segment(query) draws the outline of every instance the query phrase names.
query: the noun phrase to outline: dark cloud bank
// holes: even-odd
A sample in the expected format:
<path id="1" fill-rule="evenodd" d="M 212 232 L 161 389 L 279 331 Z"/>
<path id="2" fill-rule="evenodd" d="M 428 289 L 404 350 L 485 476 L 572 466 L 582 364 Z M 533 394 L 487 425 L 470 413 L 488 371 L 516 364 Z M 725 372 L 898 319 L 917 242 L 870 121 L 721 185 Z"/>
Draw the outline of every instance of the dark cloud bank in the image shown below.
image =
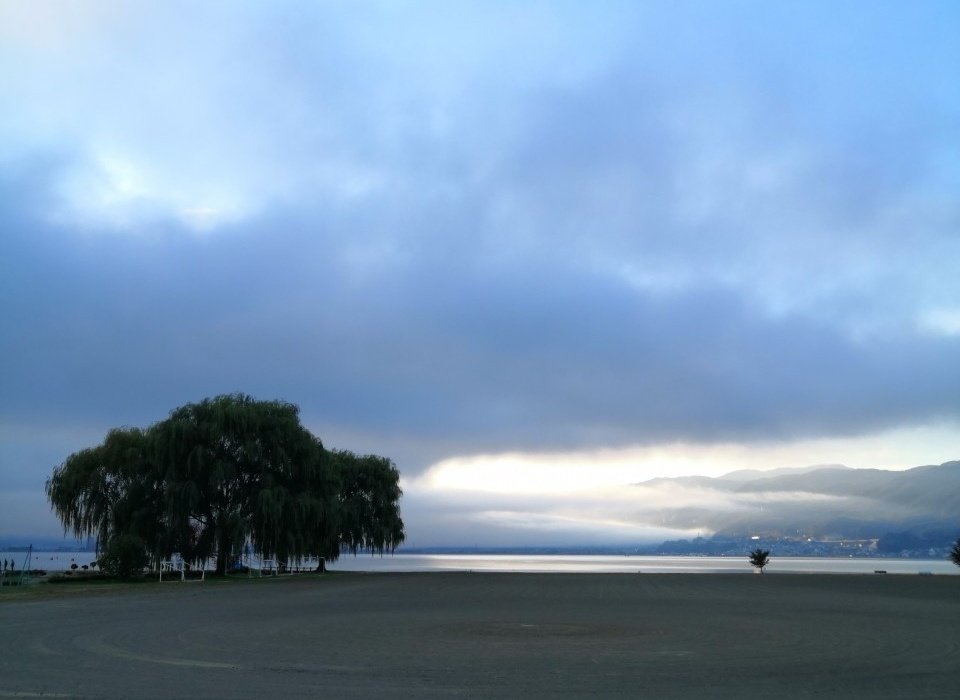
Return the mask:
<path id="1" fill-rule="evenodd" d="M 463 452 L 623 445 L 673 440 L 700 441 L 847 435 L 956 415 L 960 412 L 960 338 L 907 331 L 859 339 L 811 313 L 771 315 L 740 290 L 708 281 L 675 290 L 645 290 L 563 255 L 518 261 L 476 253 L 481 243 L 463 235 L 461 254 L 387 256 L 358 271 L 343 261 L 350 242 L 340 222 L 311 211 L 283 212 L 204 239 L 169 225 L 164 236 L 76 235 L 40 221 L 45 180 L 42 171 L 33 180 L 7 181 L 2 194 L 7 226 L 4 238 L 2 411 L 6 421 L 58 425 L 81 421 L 94 426 L 149 423 L 176 405 L 211 394 L 237 390 L 295 401 L 315 429 L 406 445 L 398 456 L 414 472 L 439 455 Z"/>

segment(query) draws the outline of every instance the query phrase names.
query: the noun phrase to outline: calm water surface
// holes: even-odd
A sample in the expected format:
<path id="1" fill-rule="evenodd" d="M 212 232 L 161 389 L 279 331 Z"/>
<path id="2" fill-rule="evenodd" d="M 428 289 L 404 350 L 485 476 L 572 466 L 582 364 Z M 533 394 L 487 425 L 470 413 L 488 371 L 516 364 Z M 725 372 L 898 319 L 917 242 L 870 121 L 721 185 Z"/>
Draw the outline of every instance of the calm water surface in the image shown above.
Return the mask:
<path id="1" fill-rule="evenodd" d="M 729 573 L 749 574 L 753 571 L 745 557 L 567 555 L 398 554 L 380 557 L 346 555 L 327 567 L 333 571 L 395 572 L 466 571 L 601 573 Z M 917 574 L 927 572 L 938 575 L 960 575 L 960 568 L 945 560 L 793 557 L 773 557 L 765 572 L 770 573 L 859 573 L 870 574 L 880 569 L 890 574 Z M 53 571 L 68 570 L 73 562 L 80 566 L 90 563 L 95 557 L 94 552 L 33 552 L 31 568 Z M 15 561 L 18 569 L 25 562 L 26 552 L 0 552 L 0 560 Z M 305 567 L 315 568 L 316 562 L 304 562 Z M 259 565 L 259 560 L 253 558 L 253 566 Z"/>
<path id="2" fill-rule="evenodd" d="M 391 557 L 345 556 L 327 568 L 338 571 L 471 571 L 599 573 L 734 573 L 749 574 L 753 571 L 745 557 L 562 555 L 428 555 L 398 554 Z M 935 574 L 960 574 L 960 568 L 944 560 L 807 558 L 771 557 L 771 563 L 766 569 L 767 573 L 871 573 L 882 569 L 888 573 L 913 574 L 928 572 Z"/>

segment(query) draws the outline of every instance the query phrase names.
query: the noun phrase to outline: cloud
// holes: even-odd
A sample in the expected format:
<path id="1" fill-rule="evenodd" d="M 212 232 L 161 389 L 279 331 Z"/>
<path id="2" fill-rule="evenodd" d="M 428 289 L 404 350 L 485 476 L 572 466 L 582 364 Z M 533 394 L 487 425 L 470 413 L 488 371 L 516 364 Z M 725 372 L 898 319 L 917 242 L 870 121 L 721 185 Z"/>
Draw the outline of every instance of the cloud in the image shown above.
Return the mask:
<path id="1" fill-rule="evenodd" d="M 228 234 L 200 240 L 170 222 L 162 236 L 77 238 L 55 225 L 39 225 L 14 211 L 7 245 L 6 312 L 6 412 L 101 412 L 105 420 L 152 421 L 177 404 L 210 393 L 240 389 L 294 400 L 314 423 L 344 424 L 360 431 L 460 443 L 459 452 L 609 446 L 682 440 L 693 442 L 849 435 L 957 415 L 958 380 L 951 361 L 959 349 L 955 336 L 903 333 L 859 340 L 829 321 L 798 314 L 774 316 L 735 289 L 706 282 L 671 292 L 644 290 L 571 259 L 504 261 L 480 255 L 447 263 L 430 254 L 367 261 L 359 271 L 351 267 L 355 243 L 342 223 L 315 211 L 287 211 L 270 218 L 262 217 Z M 15 210 L 16 189 L 6 197 Z"/>
<path id="2" fill-rule="evenodd" d="M 389 454 L 411 475 L 448 460 L 483 455 L 578 452 L 660 445 L 741 445 L 875 434 L 960 417 L 953 310 L 960 304 L 957 167 L 946 155 L 957 151 L 956 9 L 949 4 L 891 10 L 868 17 L 840 8 L 780 8 L 548 4 L 533 2 L 514 6 L 421 4 L 380 7 L 343 4 L 134 8 L 102 2 L 68 9 L 46 5 L 0 8 L 0 86 L 10 105 L 0 120 L 0 284 L 1 420 L 30 430 L 101 431 L 118 424 L 146 425 L 183 402 L 234 390 L 298 402 L 308 425 L 332 445 Z M 29 448 L 0 444 L 0 453 L 39 480 L 77 444 Z"/>
<path id="3" fill-rule="evenodd" d="M 645 520 L 636 516 L 637 500 L 626 488 L 589 488 L 576 493 L 517 493 L 453 490 L 415 480 L 404 486 L 403 515 L 410 547 L 473 545 L 507 547 L 542 546 L 587 546 L 636 545 L 695 535 L 695 531 L 680 527 L 666 527 L 656 519 Z"/>
<path id="4" fill-rule="evenodd" d="M 545 541 L 562 545 L 640 545 L 696 536 L 762 534 L 823 536 L 842 531 L 874 536 L 910 527 L 933 529 L 949 524 L 956 485 L 956 462 L 908 471 L 819 467 L 723 474 L 724 463 L 713 465 L 720 478 L 701 476 L 656 477 L 629 484 L 615 480 L 662 472 L 654 460 L 677 461 L 655 451 L 635 450 L 622 454 L 554 455 L 552 473 L 548 455 L 505 455 L 465 460 L 446 460 L 420 478 L 404 478 L 405 498 L 414 508 L 407 522 L 414 546 L 444 545 L 458 538 L 482 546 L 521 546 L 536 540 L 535 533 L 546 530 Z M 691 451 L 677 448 L 681 459 Z M 534 485 L 538 479 L 545 485 L 538 490 Z M 711 450 L 717 457 L 724 451 Z"/>
<path id="5" fill-rule="evenodd" d="M 919 324 L 922 330 L 934 333 L 953 336 L 960 335 L 960 308 L 935 308 L 924 313 L 920 320 Z"/>

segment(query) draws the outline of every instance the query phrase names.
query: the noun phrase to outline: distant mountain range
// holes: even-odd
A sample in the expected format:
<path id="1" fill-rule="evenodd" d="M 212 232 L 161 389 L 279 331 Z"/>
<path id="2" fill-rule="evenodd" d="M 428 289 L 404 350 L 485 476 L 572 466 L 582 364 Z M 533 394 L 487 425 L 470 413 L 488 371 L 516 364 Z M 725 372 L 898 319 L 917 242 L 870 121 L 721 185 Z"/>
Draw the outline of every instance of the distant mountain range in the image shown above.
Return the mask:
<path id="1" fill-rule="evenodd" d="M 748 469 L 734 471 L 724 475 L 720 479 L 727 481 L 749 481 L 757 479 L 764 479 L 782 476 L 806 474 L 812 472 L 828 469 L 847 470 L 853 469 L 841 464 L 822 464 L 804 467 L 794 468 L 781 468 L 768 470 Z"/>
<path id="2" fill-rule="evenodd" d="M 923 466 L 903 471 L 856 469 L 835 465 L 766 471 L 752 470 L 735 471 L 718 478 L 702 477 L 660 478 L 636 484 L 640 505 L 638 518 L 653 524 L 690 530 L 701 529 L 723 536 L 740 537 L 758 534 L 777 537 L 848 538 L 878 538 L 890 532 L 925 532 L 935 530 L 956 530 L 960 535 L 960 460 L 939 465 Z"/>

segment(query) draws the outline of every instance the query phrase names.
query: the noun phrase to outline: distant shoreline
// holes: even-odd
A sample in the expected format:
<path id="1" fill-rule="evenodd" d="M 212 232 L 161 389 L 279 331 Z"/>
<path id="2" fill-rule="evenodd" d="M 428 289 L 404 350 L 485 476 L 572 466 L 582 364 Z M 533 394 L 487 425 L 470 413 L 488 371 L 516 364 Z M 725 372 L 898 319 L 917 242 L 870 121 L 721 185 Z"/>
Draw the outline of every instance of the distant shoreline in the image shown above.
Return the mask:
<path id="1" fill-rule="evenodd" d="M 742 552 L 680 551 L 657 551 L 649 549 L 559 547 L 513 547 L 509 548 L 493 547 L 405 547 L 383 556 L 424 555 L 443 555 L 466 556 L 472 555 L 493 556 L 614 556 L 637 557 L 723 557 L 732 558 L 746 556 L 748 549 Z M 851 552 L 850 557 L 862 559 L 899 559 L 925 561 L 935 561 L 945 559 L 947 554 L 932 556 L 913 553 L 903 554 L 860 550 Z M 73 554 L 80 553 L 96 553 L 95 546 L 73 547 L 33 547 L 32 552 L 37 553 Z M 774 544 L 764 543 L 765 547 L 771 549 L 777 558 L 817 558 L 830 559 L 843 557 L 837 554 L 800 553 L 778 554 Z M 30 546 L 0 546 L 0 554 L 23 553 L 30 551 Z M 360 556 L 369 556 L 369 553 L 360 553 Z"/>
<path id="2" fill-rule="evenodd" d="M 595 554 L 544 554 L 538 553 L 520 554 L 436 553 L 420 554 L 399 552 L 394 555 L 346 554 L 334 562 L 327 562 L 327 569 L 336 572 L 390 573 L 411 572 L 434 573 L 448 571 L 510 573 L 610 573 L 633 574 L 689 573 L 700 575 L 712 573 L 733 574 L 750 574 L 753 570 L 746 556 Z M 960 568 L 942 558 L 866 557 L 815 557 L 773 556 L 765 573 L 769 575 L 852 574 L 873 574 L 878 572 L 914 575 L 924 573 L 960 577 Z M 78 574 L 89 570 L 96 557 L 96 552 L 34 551 L 28 563 L 26 552 L 0 552 L 0 559 L 12 559 L 17 570 L 25 568 L 52 574 L 79 569 Z M 311 571 L 318 567 L 315 559 L 289 563 L 290 568 Z M 254 556 L 243 560 L 243 565 L 260 574 L 262 562 Z M 210 572 L 214 565 L 209 561 L 205 568 Z"/>

